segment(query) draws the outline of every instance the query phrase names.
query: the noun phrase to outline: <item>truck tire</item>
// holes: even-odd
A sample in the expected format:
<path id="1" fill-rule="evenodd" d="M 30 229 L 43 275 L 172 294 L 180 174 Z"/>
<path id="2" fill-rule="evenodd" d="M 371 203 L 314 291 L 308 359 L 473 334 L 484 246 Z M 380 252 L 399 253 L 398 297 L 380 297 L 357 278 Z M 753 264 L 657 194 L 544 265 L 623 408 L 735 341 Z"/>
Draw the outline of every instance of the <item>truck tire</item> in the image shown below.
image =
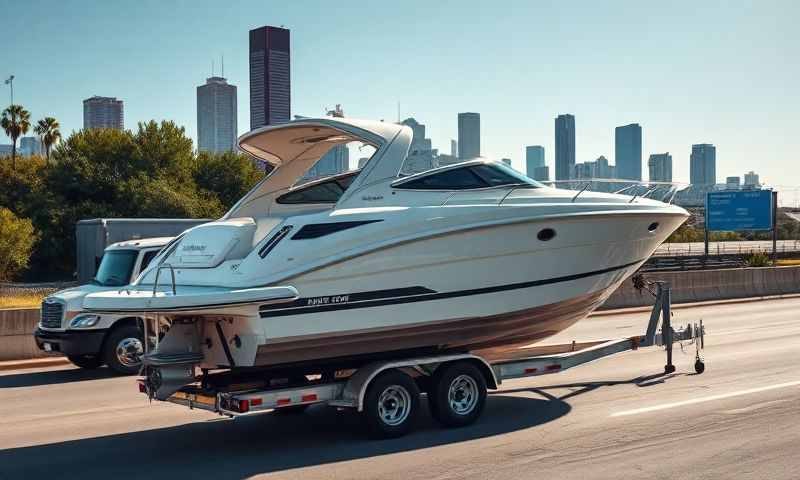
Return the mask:
<path id="1" fill-rule="evenodd" d="M 382 373 L 372 381 L 367 390 L 364 400 L 364 409 L 362 413 L 369 433 L 374 438 L 394 438 L 402 436 L 409 432 L 413 426 L 419 410 L 420 400 L 420 392 L 414 380 L 404 372 L 395 369 Z"/>
<path id="2" fill-rule="evenodd" d="M 122 375 L 131 375 L 139 372 L 141 365 L 141 361 L 140 357 L 143 352 L 143 336 L 139 328 L 133 325 L 123 325 L 113 329 L 105 339 L 103 351 L 103 358 L 110 369 L 116 373 Z"/>
<path id="3" fill-rule="evenodd" d="M 102 360 L 101 356 L 97 355 L 82 355 L 78 356 L 67 356 L 68 360 L 76 366 L 85 369 L 96 369 L 102 365 Z"/>
<path id="4" fill-rule="evenodd" d="M 431 413 L 440 424 L 447 427 L 461 427 L 473 423 L 481 414 L 485 405 L 487 394 L 486 380 L 481 371 L 473 363 L 461 361 L 442 366 L 434 373 L 433 384 L 428 396 Z"/>

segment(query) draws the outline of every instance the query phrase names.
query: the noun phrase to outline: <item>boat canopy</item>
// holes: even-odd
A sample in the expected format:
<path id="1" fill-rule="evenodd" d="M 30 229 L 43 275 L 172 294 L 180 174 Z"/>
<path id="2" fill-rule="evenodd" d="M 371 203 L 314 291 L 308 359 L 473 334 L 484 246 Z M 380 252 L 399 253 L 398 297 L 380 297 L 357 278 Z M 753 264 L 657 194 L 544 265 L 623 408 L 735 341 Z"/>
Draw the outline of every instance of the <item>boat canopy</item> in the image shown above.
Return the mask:
<path id="1" fill-rule="evenodd" d="M 273 166 L 273 171 L 237 203 L 223 218 L 242 216 L 258 216 L 265 213 L 262 207 L 268 209 L 272 199 L 288 191 L 331 149 L 337 145 L 357 141 L 375 147 L 375 152 L 365 168 L 361 171 L 353 184 L 359 185 L 378 176 L 396 176 L 405 160 L 411 136 L 409 127 L 392 123 L 340 118 L 303 119 L 265 127 L 243 134 L 238 140 L 239 149 Z M 399 136 L 402 140 L 396 143 Z"/>

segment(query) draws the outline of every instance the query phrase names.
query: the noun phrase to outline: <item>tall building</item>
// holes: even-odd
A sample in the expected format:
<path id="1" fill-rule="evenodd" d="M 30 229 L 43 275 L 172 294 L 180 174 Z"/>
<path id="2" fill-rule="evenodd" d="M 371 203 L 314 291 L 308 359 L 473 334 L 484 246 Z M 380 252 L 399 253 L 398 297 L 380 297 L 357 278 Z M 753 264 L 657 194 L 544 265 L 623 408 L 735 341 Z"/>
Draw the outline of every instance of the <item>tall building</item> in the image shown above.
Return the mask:
<path id="1" fill-rule="evenodd" d="M 672 158 L 668 151 L 667 153 L 660 154 L 651 154 L 648 160 L 649 180 L 653 182 L 672 182 Z"/>
<path id="2" fill-rule="evenodd" d="M 457 158 L 458 156 L 458 143 L 455 139 L 451 139 L 450 144 L 450 155 Z"/>
<path id="3" fill-rule="evenodd" d="M 555 180 L 569 180 L 574 172 L 575 166 L 575 117 L 570 114 L 561 114 L 555 120 Z"/>
<path id="4" fill-rule="evenodd" d="M 437 166 L 436 163 L 437 150 L 432 148 L 432 144 L 430 139 L 426 137 L 426 129 L 425 125 L 418 122 L 413 118 L 408 118 L 399 123 L 411 128 L 413 134 L 408 156 L 403 166 L 402 172 L 406 174 L 413 174 L 422 172 L 428 170 Z"/>
<path id="5" fill-rule="evenodd" d="M 480 113 L 467 112 L 458 114 L 458 158 L 463 160 L 480 157 Z"/>
<path id="6" fill-rule="evenodd" d="M 20 145 L 19 152 L 21 156 L 43 155 L 43 147 L 40 139 L 34 136 L 20 137 Z"/>
<path id="7" fill-rule="evenodd" d="M 83 121 L 84 129 L 103 128 L 119 129 L 120 130 L 124 129 L 124 114 L 123 101 L 119 100 L 114 97 L 106 97 L 94 96 L 83 101 Z"/>
<path id="8" fill-rule="evenodd" d="M 532 176 L 531 173 L 526 174 L 535 180 L 540 181 L 548 182 L 550 178 L 549 170 L 549 166 L 543 166 L 537 167 L 533 170 Z"/>
<path id="9" fill-rule="evenodd" d="M 729 176 L 727 177 L 726 178 L 726 189 L 731 190 L 736 190 L 740 189 L 741 185 L 741 180 L 739 176 Z"/>
<path id="10" fill-rule="evenodd" d="M 751 187 L 760 188 L 760 182 L 759 175 L 752 171 L 750 171 L 744 175 L 744 187 Z"/>
<path id="11" fill-rule="evenodd" d="M 235 151 L 237 136 L 237 87 L 227 83 L 226 79 L 221 77 L 212 77 L 207 79 L 206 84 L 197 87 L 197 116 L 198 150 L 203 151 L 216 152 Z"/>
<path id="12" fill-rule="evenodd" d="M 252 130 L 263 126 L 288 122 L 290 118 L 291 101 L 290 94 L 290 31 L 287 29 L 269 26 L 265 26 L 249 31 L 250 99 L 250 129 Z"/>
<path id="13" fill-rule="evenodd" d="M 696 144 L 692 146 L 692 151 L 690 157 L 690 183 L 693 185 L 714 185 L 716 182 L 716 149 L 714 145 L 710 144 Z"/>
<path id="14" fill-rule="evenodd" d="M 339 144 L 330 149 L 327 153 L 320 158 L 317 162 L 304 176 L 304 178 L 314 178 L 338 174 L 349 170 L 349 149 L 347 144 Z"/>
<path id="15" fill-rule="evenodd" d="M 600 156 L 597 160 L 592 162 L 590 161 L 576 164 L 573 178 L 578 179 L 610 179 L 615 178 L 616 170 L 614 166 L 610 165 L 606 157 Z"/>
<path id="16" fill-rule="evenodd" d="M 641 181 L 642 179 L 642 130 L 639 124 L 633 124 L 616 127 L 615 132 L 615 162 L 618 178 Z"/>
<path id="17" fill-rule="evenodd" d="M 536 145 L 538 146 L 526 146 L 526 174 L 530 177 L 535 179 L 535 173 L 536 169 L 545 166 L 544 147 Z"/>

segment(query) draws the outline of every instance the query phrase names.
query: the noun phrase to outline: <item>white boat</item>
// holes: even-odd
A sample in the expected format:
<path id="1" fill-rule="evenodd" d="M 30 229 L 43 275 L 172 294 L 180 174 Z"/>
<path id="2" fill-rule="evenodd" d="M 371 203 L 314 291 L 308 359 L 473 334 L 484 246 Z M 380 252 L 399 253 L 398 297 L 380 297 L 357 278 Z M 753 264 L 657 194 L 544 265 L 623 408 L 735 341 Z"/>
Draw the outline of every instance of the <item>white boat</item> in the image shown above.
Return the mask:
<path id="1" fill-rule="evenodd" d="M 400 355 L 419 352 L 466 351 L 534 343 L 563 330 L 593 312 L 689 215 L 681 207 L 636 196 L 554 189 L 539 184 L 500 163 L 477 159 L 408 176 L 401 175 L 413 134 L 409 128 L 398 124 L 337 118 L 304 119 L 252 131 L 239 138 L 239 147 L 276 168 L 219 220 L 187 230 L 173 241 L 134 283 L 123 290 L 89 295 L 83 304 L 89 310 L 111 312 L 154 312 L 170 327 L 155 349 L 146 355 L 145 364 L 160 368 L 166 383 L 177 385 L 194 379 L 191 370 L 170 367 L 192 365 L 205 369 L 289 366 L 312 362 L 364 362 L 378 355 Z M 355 141 L 371 145 L 376 151 L 361 170 L 306 182 L 302 177 L 333 146 Z M 175 388 L 158 393 L 162 398 Z"/>

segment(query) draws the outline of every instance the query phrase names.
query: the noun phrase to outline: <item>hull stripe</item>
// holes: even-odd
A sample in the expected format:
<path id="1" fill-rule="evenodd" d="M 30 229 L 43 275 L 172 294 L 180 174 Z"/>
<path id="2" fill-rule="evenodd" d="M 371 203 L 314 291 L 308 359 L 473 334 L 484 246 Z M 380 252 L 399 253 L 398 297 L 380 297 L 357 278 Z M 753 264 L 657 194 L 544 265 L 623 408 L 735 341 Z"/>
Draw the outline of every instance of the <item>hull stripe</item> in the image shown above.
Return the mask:
<path id="1" fill-rule="evenodd" d="M 473 289 L 445 292 L 436 292 L 423 287 L 414 287 L 321 297 L 301 298 L 288 304 L 272 305 L 264 305 L 259 308 L 261 318 L 295 315 L 353 309 L 366 308 L 407 303 L 462 297 L 540 286 L 576 280 L 604 274 L 624 269 L 645 261 L 638 260 L 626 264 L 593 271 L 553 278 Z"/>

